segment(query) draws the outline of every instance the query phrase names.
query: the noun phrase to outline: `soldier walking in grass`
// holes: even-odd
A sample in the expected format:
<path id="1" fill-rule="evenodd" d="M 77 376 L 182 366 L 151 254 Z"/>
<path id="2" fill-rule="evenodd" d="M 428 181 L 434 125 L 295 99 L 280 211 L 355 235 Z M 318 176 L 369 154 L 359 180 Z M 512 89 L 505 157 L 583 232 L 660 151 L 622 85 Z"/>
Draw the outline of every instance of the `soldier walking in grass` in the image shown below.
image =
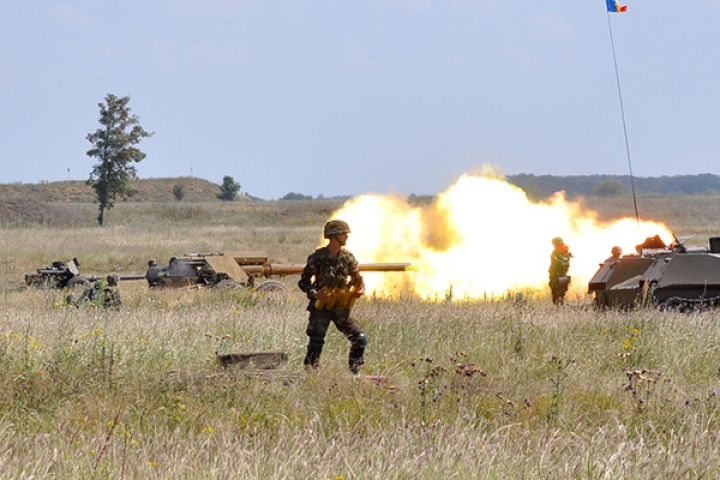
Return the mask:
<path id="1" fill-rule="evenodd" d="M 555 237 L 552 241 L 554 249 L 551 255 L 551 263 L 549 269 L 549 285 L 551 289 L 553 305 L 563 305 L 565 296 L 569 286 L 570 278 L 567 274 L 570 266 L 570 258 L 572 258 L 572 253 L 569 252 L 569 247 L 566 245 L 561 237 Z"/>
<path id="2" fill-rule="evenodd" d="M 353 254 L 345 248 L 350 228 L 346 222 L 339 220 L 331 220 L 324 225 L 324 236 L 328 241 L 327 245 L 318 249 L 309 256 L 298 284 L 299 288 L 306 294 L 309 301 L 307 308 L 309 315 L 308 325 L 306 331 L 309 341 L 304 362 L 306 368 L 317 368 L 323 348 L 326 335 L 330 322 L 334 323 L 337 329 L 346 336 L 351 344 L 348 359 L 348 365 L 351 372 L 357 375 L 364 362 L 364 354 L 367 343 L 366 337 L 355 320 L 349 316 L 355 300 L 365 293 L 364 284 L 359 271 L 359 265 Z"/>

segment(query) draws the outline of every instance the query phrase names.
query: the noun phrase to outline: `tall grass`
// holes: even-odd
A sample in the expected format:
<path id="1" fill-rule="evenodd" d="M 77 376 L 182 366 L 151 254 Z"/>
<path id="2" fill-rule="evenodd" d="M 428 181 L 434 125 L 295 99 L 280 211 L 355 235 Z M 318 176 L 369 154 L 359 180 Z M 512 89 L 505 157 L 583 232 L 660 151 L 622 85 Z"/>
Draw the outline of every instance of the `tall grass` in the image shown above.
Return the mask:
<path id="1" fill-rule="evenodd" d="M 306 301 L 291 277 L 283 280 L 291 288 L 287 293 L 264 295 L 232 290 L 150 290 L 141 282 L 121 283 L 122 310 L 63 307 L 63 292 L 15 288 L 27 269 L 78 256 L 85 272 L 141 271 L 150 255 L 160 260 L 185 251 L 265 249 L 273 260 L 299 262 L 316 246 L 322 219 L 299 225 L 278 226 L 217 224 L 115 225 L 108 228 L 12 228 L 0 234 L 0 274 L 3 308 L 0 317 L 0 471 L 3 478 L 561 478 L 716 478 L 720 469 L 718 397 L 720 386 L 720 330 L 717 311 L 683 314 L 648 311 L 594 313 L 589 298 L 578 297 L 566 308 L 554 308 L 548 298 L 531 298 L 525 306 L 504 300 L 480 302 L 420 301 L 408 293 L 395 300 L 363 298 L 353 311 L 369 338 L 365 373 L 387 377 L 383 380 L 351 377 L 346 371 L 347 341 L 331 328 L 318 374 L 306 373 L 301 365 L 305 347 Z M 259 351 L 284 350 L 290 359 L 281 371 L 252 376 L 218 366 L 214 353 Z"/>
<path id="2" fill-rule="evenodd" d="M 128 294 L 121 312 L 60 307 L 60 293 L 32 291 L 7 294 L 1 327 L 0 442 L 3 475 L 12 478 L 86 476 L 164 477 L 327 478 L 435 478 L 455 475 L 464 478 L 634 478 L 641 477 L 710 476 L 717 472 L 718 317 L 714 312 L 687 316 L 646 312 L 597 314 L 579 304 L 558 310 L 542 302 L 523 310 L 508 302 L 480 303 L 362 300 L 355 313 L 370 338 L 366 372 L 388 376 L 384 382 L 352 377 L 345 372 L 346 341 L 331 330 L 319 374 L 307 374 L 300 368 L 304 345 L 305 303 L 300 293 L 264 297 L 244 292 L 149 292 L 140 290 Z M 275 376 L 252 378 L 216 366 L 215 352 L 282 350 L 289 354 L 289 365 Z"/>

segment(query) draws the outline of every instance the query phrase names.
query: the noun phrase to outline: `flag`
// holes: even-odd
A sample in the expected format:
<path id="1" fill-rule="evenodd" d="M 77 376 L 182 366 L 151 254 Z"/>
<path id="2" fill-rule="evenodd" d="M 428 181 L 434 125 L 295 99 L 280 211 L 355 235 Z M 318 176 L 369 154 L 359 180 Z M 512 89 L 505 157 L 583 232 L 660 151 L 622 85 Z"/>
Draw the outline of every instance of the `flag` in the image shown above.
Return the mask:
<path id="1" fill-rule="evenodd" d="M 622 5 L 616 0 L 606 0 L 607 8 L 608 12 L 619 13 L 625 12 L 627 11 L 627 7 L 626 5 Z"/>

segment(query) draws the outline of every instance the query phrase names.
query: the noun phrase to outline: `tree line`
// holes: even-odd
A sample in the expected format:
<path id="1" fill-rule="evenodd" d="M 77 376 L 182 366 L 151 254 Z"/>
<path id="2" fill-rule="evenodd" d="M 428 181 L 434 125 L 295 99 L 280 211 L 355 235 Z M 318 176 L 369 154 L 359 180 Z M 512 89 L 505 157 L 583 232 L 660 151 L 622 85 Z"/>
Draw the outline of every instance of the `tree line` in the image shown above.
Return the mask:
<path id="1" fill-rule="evenodd" d="M 568 198 L 583 196 L 611 197 L 632 193 L 632 183 L 629 175 L 603 175 L 565 176 L 522 174 L 517 175 L 509 175 L 505 178 L 511 183 L 523 189 L 532 199 L 544 199 L 558 191 L 565 191 Z M 636 195 L 656 195 L 680 194 L 689 195 L 706 194 L 715 195 L 720 194 L 720 175 L 707 174 L 665 176 L 657 177 L 633 177 Z"/>

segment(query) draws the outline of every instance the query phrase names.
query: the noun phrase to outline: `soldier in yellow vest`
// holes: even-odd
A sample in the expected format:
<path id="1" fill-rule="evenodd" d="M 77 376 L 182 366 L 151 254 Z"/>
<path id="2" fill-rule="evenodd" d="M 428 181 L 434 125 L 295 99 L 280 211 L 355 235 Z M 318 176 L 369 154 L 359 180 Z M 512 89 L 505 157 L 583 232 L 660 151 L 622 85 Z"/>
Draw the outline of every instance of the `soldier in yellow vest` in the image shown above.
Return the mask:
<path id="1" fill-rule="evenodd" d="M 570 259 L 573 255 L 569 251 L 569 247 L 566 245 L 561 237 L 555 237 L 552 241 L 554 249 L 551 255 L 551 263 L 549 269 L 549 285 L 551 289 L 552 296 L 552 300 L 555 305 L 563 305 L 565 296 L 570 283 L 570 278 L 567 274 L 570 266 Z"/>

